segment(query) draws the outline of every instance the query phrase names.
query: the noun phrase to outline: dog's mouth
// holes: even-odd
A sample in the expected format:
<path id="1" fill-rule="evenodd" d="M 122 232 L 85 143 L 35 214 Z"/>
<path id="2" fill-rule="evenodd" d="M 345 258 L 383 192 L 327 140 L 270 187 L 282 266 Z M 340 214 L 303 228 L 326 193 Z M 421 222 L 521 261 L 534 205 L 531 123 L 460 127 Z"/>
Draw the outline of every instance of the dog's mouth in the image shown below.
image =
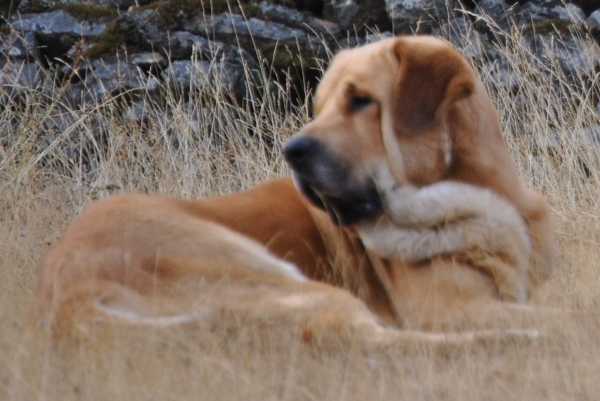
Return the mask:
<path id="1" fill-rule="evenodd" d="M 351 225 L 366 220 L 374 218 L 383 211 L 383 204 L 379 192 L 374 183 L 370 183 L 359 190 L 347 194 L 333 193 L 325 188 L 321 188 L 317 184 L 313 183 L 294 170 L 292 173 L 293 180 L 296 187 L 313 205 L 326 211 L 334 223 L 338 225 Z"/>

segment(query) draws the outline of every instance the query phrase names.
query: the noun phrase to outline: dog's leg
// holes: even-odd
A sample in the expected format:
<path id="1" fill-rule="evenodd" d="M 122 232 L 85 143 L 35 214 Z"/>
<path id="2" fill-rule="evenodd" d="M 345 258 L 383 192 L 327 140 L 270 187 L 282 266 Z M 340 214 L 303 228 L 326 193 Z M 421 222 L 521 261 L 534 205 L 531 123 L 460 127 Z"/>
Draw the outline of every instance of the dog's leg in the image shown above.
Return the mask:
<path id="1" fill-rule="evenodd" d="M 467 258 L 466 262 L 471 263 L 484 270 L 496 278 L 501 295 L 511 299 L 523 302 L 527 300 L 526 279 L 531 251 L 531 245 L 524 221 L 513 206 L 490 190 L 455 182 L 441 182 L 420 189 L 410 186 L 404 186 L 385 193 L 387 212 L 387 216 L 374 223 L 361 223 L 357 228 L 362 240 L 368 248 L 382 257 L 412 263 L 430 259 L 445 254 L 461 254 Z M 496 261 L 492 256 L 501 256 Z"/>

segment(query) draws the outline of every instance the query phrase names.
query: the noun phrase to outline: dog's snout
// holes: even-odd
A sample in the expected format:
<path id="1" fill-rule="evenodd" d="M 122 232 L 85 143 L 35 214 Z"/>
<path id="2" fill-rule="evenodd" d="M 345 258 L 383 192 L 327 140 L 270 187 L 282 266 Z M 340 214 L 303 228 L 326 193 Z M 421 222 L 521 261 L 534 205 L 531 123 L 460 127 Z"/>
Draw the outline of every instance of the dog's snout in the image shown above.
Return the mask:
<path id="1" fill-rule="evenodd" d="M 283 150 L 285 158 L 289 164 L 293 167 L 301 165 L 306 161 L 310 154 L 314 152 L 317 146 L 317 142 L 314 139 L 306 137 L 301 137 L 290 140 L 285 146 Z"/>

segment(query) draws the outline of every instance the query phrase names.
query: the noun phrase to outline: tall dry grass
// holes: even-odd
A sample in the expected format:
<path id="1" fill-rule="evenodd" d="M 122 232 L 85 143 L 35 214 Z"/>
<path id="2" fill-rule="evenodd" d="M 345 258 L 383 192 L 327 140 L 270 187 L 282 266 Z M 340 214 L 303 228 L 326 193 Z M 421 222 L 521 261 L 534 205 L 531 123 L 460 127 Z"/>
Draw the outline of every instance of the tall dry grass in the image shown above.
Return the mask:
<path id="1" fill-rule="evenodd" d="M 13 102 L 1 112 L 2 158 L 0 165 L 0 324 L 0 400 L 174 400 L 191 399 L 300 400 L 345 399 L 502 400 L 513 399 L 594 400 L 600 389 L 599 319 L 552 321 L 552 329 L 539 340 L 501 338 L 450 346 L 420 344 L 371 348 L 349 335 L 329 342 L 300 342 L 297 327 L 285 331 L 237 317 L 237 324 L 224 327 L 185 327 L 162 329 L 143 327 L 115 328 L 111 333 L 91 331 L 88 336 L 54 341 L 30 334 L 23 323 L 38 267 L 45 252 L 78 213 L 95 198 L 114 192 L 145 192 L 192 198 L 212 196 L 249 187 L 258 182 L 287 172 L 279 152 L 282 143 L 308 119 L 307 102 L 294 106 L 287 87 L 249 87 L 253 97 L 241 106 L 215 87 L 182 95 L 167 95 L 162 105 L 149 95 L 140 95 L 149 115 L 143 125 L 124 120 L 119 98 L 108 98 L 81 109 L 63 103 L 60 96 L 61 88 L 51 86 L 42 92 L 26 92 L 22 102 Z M 535 304 L 595 309 L 600 286 L 599 249 L 600 148 L 583 134 L 584 129 L 600 124 L 596 108 L 600 79 L 591 69 L 582 81 L 570 81 L 555 64 L 542 75 L 518 34 L 513 34 L 496 46 L 522 78 L 517 93 L 497 85 L 481 71 L 498 106 L 508 142 L 523 180 L 545 193 L 553 205 L 558 244 L 559 263 L 552 279 L 534 298 Z M 57 136 L 49 136 L 50 127 L 58 125 Z M 86 147 L 93 150 L 94 158 L 82 150 Z M 164 102 L 174 111 L 163 113 Z"/>

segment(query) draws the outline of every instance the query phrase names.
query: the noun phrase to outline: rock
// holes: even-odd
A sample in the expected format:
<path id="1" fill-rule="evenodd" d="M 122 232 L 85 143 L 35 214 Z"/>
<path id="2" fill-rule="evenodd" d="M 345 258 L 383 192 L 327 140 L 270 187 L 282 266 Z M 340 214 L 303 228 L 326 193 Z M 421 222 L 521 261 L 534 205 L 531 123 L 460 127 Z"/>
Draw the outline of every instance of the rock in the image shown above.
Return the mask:
<path id="1" fill-rule="evenodd" d="M 165 74 L 170 85 L 185 92 L 192 91 L 198 91 L 215 88 L 220 92 L 229 93 L 240 99 L 245 96 L 245 72 L 242 66 L 236 64 L 225 62 L 219 62 L 183 60 L 172 61 L 170 66 L 166 69 Z"/>
<path id="2" fill-rule="evenodd" d="M 526 65 L 528 70 L 537 74 L 545 74 L 558 81 L 566 79 L 579 85 L 582 81 L 581 78 L 587 76 L 592 77 L 600 59 L 600 50 L 598 46 L 588 40 L 569 36 L 560 37 L 553 34 L 531 36 L 525 35 L 520 40 L 518 53 L 512 55 L 513 62 Z M 512 86 L 515 79 L 505 55 L 500 52 L 491 52 L 490 57 L 490 63 L 483 63 L 488 66 L 487 70 L 491 71 L 489 66 L 494 65 L 497 70 L 498 79 L 494 81 L 500 86 Z"/>
<path id="3" fill-rule="evenodd" d="M 337 23 L 340 29 L 354 33 L 362 33 L 373 30 L 382 31 L 388 30 L 392 27 L 386 11 L 386 4 L 385 0 L 326 0 L 323 12 L 324 17 Z"/>
<path id="4" fill-rule="evenodd" d="M 537 33 L 546 33 L 552 31 L 568 30 L 570 25 L 582 25 L 585 15 L 582 10 L 574 4 L 565 4 L 559 0 L 538 0 L 526 2 L 519 7 L 509 5 L 503 0 L 481 0 L 476 4 L 475 13 L 481 17 L 476 25 L 477 29 L 483 29 L 495 32 L 502 31 L 509 34 L 513 28 L 520 31 L 531 30 Z"/>
<path id="5" fill-rule="evenodd" d="M 233 39 L 237 36 L 243 44 L 247 45 L 251 44 L 252 38 L 259 42 L 280 42 L 286 44 L 291 44 L 297 39 L 304 41 L 307 35 L 303 30 L 297 29 L 291 29 L 282 24 L 265 21 L 256 18 L 246 19 L 241 15 L 235 14 L 224 13 L 219 15 L 208 18 L 206 22 L 195 20 L 199 22 L 197 31 L 204 36 L 215 36 L 218 40 L 225 39 Z"/>
<path id="6" fill-rule="evenodd" d="M 586 25 L 591 29 L 598 30 L 600 30 L 600 9 L 591 13 L 589 17 L 585 20 Z"/>
<path id="7" fill-rule="evenodd" d="M 580 25 L 584 24 L 586 14 L 581 8 L 574 4 L 570 3 L 554 7 L 553 10 L 556 14 L 558 19 L 569 22 L 573 22 L 575 24 Z"/>
<path id="8" fill-rule="evenodd" d="M 95 113 L 90 114 L 84 118 L 72 113 L 61 113 L 60 116 L 51 116 L 43 120 L 39 136 L 36 142 L 40 163 L 68 176 L 82 172 L 86 173 L 99 167 L 100 156 L 106 145 L 109 133 L 108 123 L 102 115 Z"/>
<path id="9" fill-rule="evenodd" d="M 90 39 L 96 38 L 106 30 L 107 24 L 104 22 L 80 21 L 70 15 L 63 10 L 56 11 L 39 14 L 26 14 L 20 15 L 11 21 L 12 26 L 17 32 L 30 33 L 35 33 L 39 41 L 40 45 L 44 47 L 44 54 L 51 59 L 67 52 L 76 41 L 81 38 Z"/>
<path id="10" fill-rule="evenodd" d="M 0 50 L 3 56 L 8 59 L 33 60 L 42 61 L 39 43 L 36 34 L 32 32 L 28 32 L 23 35 L 12 32 L 7 38 L 3 38 Z"/>
<path id="11" fill-rule="evenodd" d="M 476 3 L 474 12 L 478 17 L 475 23 L 475 28 L 480 31 L 491 31 L 496 32 L 499 30 L 507 32 L 510 28 L 509 21 L 509 14 L 514 13 L 510 10 L 510 6 L 503 0 L 480 0 Z"/>
<path id="12" fill-rule="evenodd" d="M 595 10 L 599 8 L 600 8 L 600 1 L 598 0 L 572 0 L 569 4 L 574 4 L 581 8 L 585 14 L 586 15 L 588 15 Z"/>
<path id="13" fill-rule="evenodd" d="M 387 12 L 396 33 L 427 33 L 431 31 L 442 23 L 448 20 L 453 13 L 455 6 L 454 0 L 385 0 Z"/>
<path id="14" fill-rule="evenodd" d="M 136 101 L 127 107 L 122 116 L 125 121 L 129 121 L 141 124 L 148 122 L 148 112 L 145 101 Z"/>
<path id="15" fill-rule="evenodd" d="M 168 40 L 164 43 L 158 43 L 158 46 L 166 53 L 168 57 L 175 60 L 182 59 L 190 59 L 194 51 L 198 52 L 198 57 L 210 60 L 213 56 L 213 54 L 217 54 L 224 46 L 222 43 L 216 42 L 212 42 L 205 38 L 185 31 L 179 31 L 171 33 L 168 37 Z"/>
<path id="16" fill-rule="evenodd" d="M 78 82 L 76 83 L 67 83 L 61 90 L 61 96 L 60 101 L 76 109 L 83 108 L 91 104 L 96 100 L 90 91 L 83 82 Z"/>
<path id="17" fill-rule="evenodd" d="M 598 43 L 600 43 L 600 9 L 593 11 L 585 21 L 585 24 L 589 30 L 592 36 L 596 41 Z"/>
<path id="18" fill-rule="evenodd" d="M 160 92 L 162 85 L 156 77 L 147 74 L 137 68 L 134 64 L 115 61 L 111 62 L 97 60 L 91 64 L 83 65 L 77 70 L 70 70 L 72 75 L 60 90 L 60 101 L 75 108 L 95 106 L 108 100 L 117 95 L 127 92 L 128 97 L 119 100 L 130 101 L 139 98 L 155 97 Z M 60 74 L 70 74 L 65 70 Z"/>
<path id="19" fill-rule="evenodd" d="M 460 49 L 462 54 L 468 58 L 472 59 L 477 58 L 483 58 L 486 53 L 486 49 L 489 45 L 489 42 L 485 36 L 476 31 L 470 22 L 464 18 L 460 17 L 451 20 L 445 23 L 434 31 L 436 35 L 445 38 L 454 45 Z"/>
<path id="20" fill-rule="evenodd" d="M 210 66 L 210 61 L 203 61 L 197 62 L 195 66 L 193 65 L 191 60 L 177 60 L 172 62 L 170 66 L 166 69 L 165 74 L 168 80 L 169 84 L 181 90 L 192 90 L 204 87 L 209 82 L 207 77 Z M 192 80 L 193 69 L 195 71 L 201 71 L 198 78 L 193 81 Z"/>
<path id="21" fill-rule="evenodd" d="M 37 13 L 45 11 L 57 6 L 57 0 L 38 0 L 40 1 L 34 0 L 35 1 L 27 0 L 21 0 L 18 4 L 17 11 L 22 14 L 33 13 Z"/>
<path id="22" fill-rule="evenodd" d="M 117 18 L 114 22 L 121 34 L 125 35 L 127 45 L 134 51 L 162 51 L 163 49 L 155 49 L 155 44 L 164 43 L 168 43 L 169 30 L 158 10 L 150 9 L 126 13 Z"/>
<path id="23" fill-rule="evenodd" d="M 288 68 L 294 64 L 301 64 L 305 67 L 317 66 L 313 57 L 327 58 L 326 47 L 321 40 L 315 36 L 309 35 L 304 31 L 299 29 L 289 28 L 282 24 L 251 18 L 247 20 L 241 15 L 225 13 L 211 17 L 196 19 L 190 22 L 189 29 L 202 36 L 214 38 L 225 43 L 237 43 L 245 50 L 254 54 L 258 53 L 263 58 L 272 62 L 273 66 L 277 68 Z"/>
<path id="24" fill-rule="evenodd" d="M 557 0 L 550 0 L 541 2 L 531 1 L 524 4 L 514 15 L 515 22 L 518 26 L 525 27 L 529 24 L 533 24 L 535 29 L 535 24 L 552 22 L 556 20 L 567 23 L 582 24 L 585 16 L 582 10 L 574 4 L 565 4 Z"/>
<path id="25" fill-rule="evenodd" d="M 112 61 L 102 60 L 96 60 L 92 62 L 90 70 L 85 77 L 83 82 L 90 95 L 97 101 L 102 101 L 108 96 L 113 96 L 126 91 L 136 91 L 145 93 L 148 89 L 147 86 L 149 79 L 142 71 L 138 69 L 132 64 L 113 59 Z"/>
<path id="26" fill-rule="evenodd" d="M 314 84 L 320 74 L 319 69 L 339 47 L 351 47 L 377 40 L 380 35 L 369 32 L 376 27 L 385 32 L 393 28 L 396 33 L 434 33 L 457 45 L 480 71 L 487 82 L 511 94 L 517 92 L 523 78 L 491 41 L 513 45 L 516 37 L 523 43 L 520 56 L 534 71 L 555 76 L 557 68 L 570 79 L 582 81 L 581 76 L 592 74 L 600 58 L 596 47 L 575 34 L 585 24 L 600 41 L 600 8 L 600 0 L 577 0 L 567 3 L 557 0 L 478 0 L 463 2 L 451 0 L 245 0 L 228 10 L 227 2 L 198 3 L 194 0 L 21 0 L 20 10 L 53 7 L 54 11 L 37 14 L 25 14 L 8 18 L 17 33 L 0 32 L 0 84 L 3 102 L 15 99 L 30 91 L 46 93 L 44 66 L 52 72 L 52 77 L 60 86 L 60 101 L 77 107 L 106 101 L 110 96 L 127 93 L 116 100 L 124 119 L 143 123 L 146 115 L 139 100 L 161 100 L 167 90 L 174 87 L 182 93 L 208 90 L 232 93 L 237 99 L 243 99 L 253 84 L 275 87 L 270 80 L 288 78 L 300 82 L 308 76 Z M 138 6 L 115 17 L 115 8 L 124 9 L 134 4 Z M 108 15 L 104 20 L 90 18 L 91 11 Z M 268 71 L 269 76 L 256 79 L 257 71 Z M 268 63 L 274 70 L 261 69 L 263 62 Z M 117 52 L 127 57 L 114 58 Z M 467 13 L 453 11 L 462 7 Z M 59 95 L 47 93 L 52 100 Z M 151 7 L 142 6 L 152 1 Z"/>
<path id="27" fill-rule="evenodd" d="M 144 71 L 147 72 L 151 70 L 156 71 L 160 70 L 167 66 L 167 59 L 157 52 L 146 52 L 144 53 L 139 53 L 131 54 L 129 57 L 130 62 L 134 65 L 140 68 Z"/>
<path id="28" fill-rule="evenodd" d="M 597 46 L 576 37 L 568 37 L 559 39 L 553 35 L 537 35 L 533 40 L 531 45 L 532 49 L 540 60 L 547 66 L 554 65 L 558 65 L 564 74 L 569 77 L 575 77 L 593 73 L 594 69 L 598 64 L 600 57 L 600 52 Z"/>
<path id="29" fill-rule="evenodd" d="M 168 44 L 170 28 L 157 9 L 146 9 L 125 13 L 112 21 L 107 28 L 105 34 L 95 40 L 93 46 L 85 53 L 89 56 L 94 57 L 109 56 L 114 55 L 122 46 L 132 53 L 141 52 L 165 52 L 164 45 Z"/>
<path id="30" fill-rule="evenodd" d="M 522 82 L 521 76 L 515 71 L 506 58 L 502 58 L 492 61 L 483 63 L 483 64 L 480 70 L 480 75 L 484 82 L 488 83 L 490 87 L 501 88 L 517 91 L 516 90 Z"/>
<path id="31" fill-rule="evenodd" d="M 321 36 L 324 35 L 336 37 L 340 34 L 339 29 L 337 25 L 324 20 L 311 17 L 301 12 L 285 6 L 264 1 L 262 1 L 258 4 L 266 20 L 283 24 L 290 27 L 303 30 L 309 33 L 313 33 Z"/>
<path id="32" fill-rule="evenodd" d="M 32 0 L 21 0 L 18 5 L 17 11 L 23 14 L 26 13 L 38 13 L 63 7 L 66 5 L 89 5 L 99 7 L 106 7 L 115 8 L 121 10 L 125 10 L 129 7 L 137 4 L 142 5 L 148 4 L 152 0 Z"/>
<path id="33" fill-rule="evenodd" d="M 568 159 L 570 164 L 574 161 L 582 173 L 582 176 L 587 178 L 598 173 L 594 163 L 590 163 L 590 149 L 593 153 L 600 145 L 600 125 L 592 125 L 592 126 L 581 128 L 557 130 L 551 130 L 545 134 L 543 141 L 536 137 L 530 138 L 530 148 L 533 155 L 546 155 L 538 165 L 543 169 L 548 161 L 555 163 L 555 167 L 560 166 Z"/>
<path id="34" fill-rule="evenodd" d="M 102 22 L 80 21 L 64 11 L 59 10 L 41 14 L 23 14 L 11 21 L 13 29 L 19 32 L 35 32 L 40 40 L 45 46 L 52 45 L 52 41 L 58 40 L 60 43 L 69 42 L 68 46 L 70 47 L 74 41 L 80 38 L 97 38 L 106 28 L 106 23 Z"/>
<path id="35" fill-rule="evenodd" d="M 43 71 L 37 63 L 29 62 L 25 60 L 19 61 L 7 62 L 0 72 L 0 104 L 5 105 L 7 101 L 13 100 L 22 95 L 26 94 L 39 88 L 43 82 Z"/>
<path id="36" fill-rule="evenodd" d="M 209 40 L 203 37 L 184 31 L 178 31 L 169 35 L 167 43 L 157 43 L 157 47 L 162 48 L 169 59 L 177 60 L 182 59 L 189 59 L 193 56 L 201 60 L 212 61 L 224 61 L 236 64 L 245 65 L 252 69 L 257 69 L 258 67 L 253 57 L 246 51 L 236 46 L 231 45 L 227 45 L 221 42 Z"/>

